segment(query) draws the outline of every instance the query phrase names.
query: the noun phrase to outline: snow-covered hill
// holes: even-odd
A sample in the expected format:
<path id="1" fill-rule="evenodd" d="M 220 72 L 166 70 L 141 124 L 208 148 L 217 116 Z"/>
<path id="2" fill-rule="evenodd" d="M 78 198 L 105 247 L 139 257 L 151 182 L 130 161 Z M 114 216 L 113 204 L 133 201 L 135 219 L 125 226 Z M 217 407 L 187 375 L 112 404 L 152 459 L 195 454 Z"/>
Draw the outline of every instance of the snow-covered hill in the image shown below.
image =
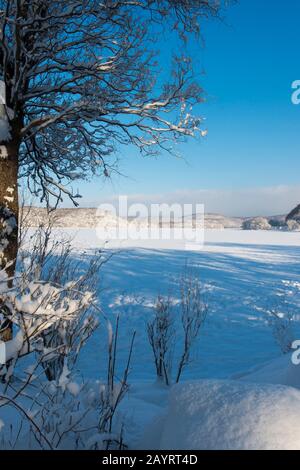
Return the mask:
<path id="1" fill-rule="evenodd" d="M 111 212 L 107 211 L 101 211 L 96 208 L 60 208 L 50 214 L 54 227 L 61 228 L 90 228 L 114 226 L 117 223 L 121 222 L 122 224 L 133 223 L 140 227 L 147 226 L 148 220 L 141 218 L 128 220 L 121 219 Z M 244 218 L 227 217 L 219 214 L 211 214 L 207 213 L 205 216 L 205 227 L 210 229 L 241 228 Z M 32 208 L 25 207 L 24 212 L 27 225 L 34 227 L 38 226 L 49 217 L 45 208 L 31 207 Z M 185 226 L 192 226 L 194 217 L 193 216 L 184 218 Z M 159 220 L 153 221 L 151 222 L 160 226 Z M 183 222 L 181 220 L 175 221 L 175 225 Z"/>

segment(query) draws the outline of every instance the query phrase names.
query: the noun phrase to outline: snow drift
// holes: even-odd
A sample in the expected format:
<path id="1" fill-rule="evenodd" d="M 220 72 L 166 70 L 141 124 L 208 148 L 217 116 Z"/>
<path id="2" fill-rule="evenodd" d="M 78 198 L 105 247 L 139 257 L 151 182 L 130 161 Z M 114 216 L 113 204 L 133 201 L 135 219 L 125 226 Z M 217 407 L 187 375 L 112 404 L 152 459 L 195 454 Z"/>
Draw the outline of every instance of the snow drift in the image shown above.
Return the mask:
<path id="1" fill-rule="evenodd" d="M 293 364 L 291 354 L 286 354 L 279 357 L 256 369 L 251 372 L 243 374 L 239 374 L 234 377 L 247 382 L 258 383 L 279 384 L 300 389 L 300 369 L 299 365 Z"/>
<path id="2" fill-rule="evenodd" d="M 300 391 L 291 387 L 279 385 L 245 383 L 236 381 L 203 380 L 198 382 L 187 383 L 174 386 L 171 392 L 167 414 L 154 422 L 140 444 L 142 448 L 150 444 L 151 448 L 184 450 L 233 450 L 293 450 L 300 449 Z"/>

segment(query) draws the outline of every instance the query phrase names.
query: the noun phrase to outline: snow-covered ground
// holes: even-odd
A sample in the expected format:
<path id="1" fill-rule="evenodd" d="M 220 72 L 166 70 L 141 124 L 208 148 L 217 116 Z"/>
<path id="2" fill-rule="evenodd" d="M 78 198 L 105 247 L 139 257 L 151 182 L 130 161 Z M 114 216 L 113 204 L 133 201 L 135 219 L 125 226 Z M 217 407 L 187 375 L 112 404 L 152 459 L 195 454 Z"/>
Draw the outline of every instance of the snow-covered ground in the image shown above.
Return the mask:
<path id="1" fill-rule="evenodd" d="M 130 379 L 132 387 L 122 406 L 126 415 L 128 439 L 132 447 L 193 448 L 300 448 L 300 437 L 294 412 L 300 401 L 300 391 L 285 386 L 300 387 L 300 374 L 297 367 L 292 365 L 290 356 L 283 357 L 273 335 L 265 311 L 272 306 L 283 309 L 283 299 L 294 293 L 293 285 L 300 281 L 300 234 L 294 233 L 229 230 L 205 230 L 205 246 L 199 251 L 197 246 L 186 249 L 184 243 L 167 241 L 125 242 L 103 268 L 99 294 L 104 311 L 113 319 L 117 313 L 121 315 L 119 350 L 120 371 L 124 364 L 131 334 L 136 329 L 137 335 Z M 145 326 L 157 294 L 170 295 L 176 299 L 179 295 L 178 280 L 187 265 L 201 280 L 206 289 L 210 309 L 208 318 L 193 353 L 193 360 L 182 376 L 186 387 L 176 388 L 170 393 L 156 383 L 151 350 L 147 343 Z M 85 349 L 78 365 L 88 376 L 99 377 L 105 374 L 105 361 L 100 361 L 105 355 L 105 329 L 100 328 Z M 92 230 L 71 231 L 76 248 L 88 252 L 104 245 Z M 294 339 L 300 338 L 298 319 L 299 295 L 291 295 L 295 314 L 293 327 Z M 187 409 L 184 403 L 192 401 L 192 405 Z M 282 388 L 266 383 L 282 384 Z M 178 338 L 177 349 L 182 347 Z M 222 381 L 234 378 L 234 382 Z"/>
<path id="2" fill-rule="evenodd" d="M 102 269 L 101 284 L 99 290 L 99 295 L 103 309 L 112 317 L 118 312 L 121 316 L 121 330 L 120 347 L 126 349 L 129 333 L 136 329 L 137 337 L 132 378 L 140 381 L 153 380 L 153 368 L 151 350 L 145 346 L 146 339 L 145 326 L 147 319 L 152 312 L 152 306 L 157 294 L 179 297 L 178 280 L 188 265 L 206 286 L 210 312 L 195 352 L 196 358 L 187 371 L 186 378 L 225 378 L 263 363 L 277 356 L 280 352 L 273 338 L 266 315 L 255 307 L 267 308 L 280 301 L 280 294 L 289 292 L 289 288 L 285 281 L 300 281 L 300 237 L 299 233 L 263 232 L 224 230 L 206 230 L 205 235 L 205 245 L 201 251 L 186 250 L 183 243 L 170 241 L 152 242 L 135 242 L 126 242 Z M 99 373 L 99 349 L 103 343 L 96 335 L 86 348 L 86 353 L 81 359 L 81 364 L 90 374 Z M 87 254 L 103 246 L 103 242 L 97 239 L 96 232 L 89 230 L 82 230 L 72 233 L 74 244 L 80 251 L 85 250 Z M 103 334 L 100 328 L 98 335 Z"/>
<path id="3" fill-rule="evenodd" d="M 121 374 L 126 363 L 132 332 L 137 331 L 129 379 L 130 389 L 121 405 L 119 419 L 125 422 L 124 439 L 130 448 L 193 449 L 300 449 L 299 413 L 300 407 L 300 366 L 293 365 L 289 354 L 283 355 L 273 336 L 267 311 L 273 308 L 278 312 L 285 314 L 286 305 L 293 312 L 292 339 L 300 339 L 299 309 L 300 303 L 300 234 L 295 232 L 257 231 L 226 230 L 205 230 L 205 246 L 189 245 L 188 249 L 183 241 L 133 241 L 105 244 L 106 255 L 114 254 L 102 268 L 98 294 L 102 310 L 114 325 L 115 316 L 120 315 L 117 373 Z M 180 297 L 179 279 L 187 269 L 201 280 L 209 307 L 209 314 L 192 353 L 192 361 L 183 374 L 181 384 L 168 388 L 156 382 L 152 352 L 147 340 L 146 325 L 153 312 L 153 305 L 158 294 L 172 297 L 175 303 Z M 107 327 L 103 318 L 100 327 L 85 346 L 77 364 L 78 375 L 94 382 L 106 378 Z M 75 250 L 81 258 L 83 251 L 87 260 L 104 246 L 103 240 L 98 240 L 95 229 L 57 229 L 55 237 L 72 236 Z M 175 342 L 175 363 L 181 351 L 182 340 L 179 332 Z"/>
<path id="4" fill-rule="evenodd" d="M 279 385 L 253 384 L 229 381 L 208 380 L 177 385 L 171 391 L 166 412 L 159 417 L 149 426 L 140 443 L 141 447 L 149 445 L 153 449 L 202 450 L 272 450 L 279 449 L 283 450 L 300 449 L 300 443 L 299 421 L 300 415 L 300 391 L 293 388 Z"/>

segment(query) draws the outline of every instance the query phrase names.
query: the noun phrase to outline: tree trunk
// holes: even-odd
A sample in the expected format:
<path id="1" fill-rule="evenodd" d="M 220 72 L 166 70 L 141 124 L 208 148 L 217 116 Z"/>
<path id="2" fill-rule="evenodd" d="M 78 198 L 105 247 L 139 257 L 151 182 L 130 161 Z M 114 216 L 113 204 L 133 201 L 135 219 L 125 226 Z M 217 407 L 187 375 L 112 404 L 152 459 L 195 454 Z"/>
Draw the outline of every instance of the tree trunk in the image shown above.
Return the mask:
<path id="1" fill-rule="evenodd" d="M 5 269 L 8 279 L 8 287 L 11 287 L 13 283 L 12 279 L 14 275 L 18 250 L 18 215 L 19 209 L 17 180 L 18 176 L 18 154 L 19 146 L 15 138 L 8 142 L 0 142 L 0 269 Z M 2 305 L 0 297 L 0 311 L 2 320 L 0 323 L 0 340 L 7 341 L 12 338 L 12 324 L 8 317 L 10 312 Z"/>

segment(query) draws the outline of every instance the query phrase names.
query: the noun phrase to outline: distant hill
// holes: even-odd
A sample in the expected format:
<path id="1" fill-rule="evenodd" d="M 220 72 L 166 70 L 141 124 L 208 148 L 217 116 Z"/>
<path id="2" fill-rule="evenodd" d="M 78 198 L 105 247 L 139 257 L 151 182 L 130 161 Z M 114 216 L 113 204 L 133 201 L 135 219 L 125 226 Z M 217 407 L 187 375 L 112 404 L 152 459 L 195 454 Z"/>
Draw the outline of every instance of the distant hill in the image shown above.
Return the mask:
<path id="1" fill-rule="evenodd" d="M 27 226 L 37 227 L 47 220 L 50 216 L 53 227 L 62 228 L 95 228 L 98 226 L 104 226 L 111 223 L 115 223 L 119 218 L 111 212 L 105 211 L 100 211 L 95 208 L 58 208 L 49 215 L 46 209 L 35 207 L 25 207 L 23 211 L 24 213 L 24 217 Z M 218 214 L 205 214 L 205 227 L 214 229 L 233 228 L 241 228 L 244 218 L 228 217 Z M 144 226 L 148 224 L 145 219 L 130 219 L 127 223 L 133 223 Z M 193 225 L 193 220 L 194 216 L 185 217 L 185 223 Z M 176 226 L 180 221 L 174 221 Z M 156 224 L 161 225 L 158 219 Z"/>
<path id="2" fill-rule="evenodd" d="M 37 227 L 50 218 L 52 222 L 53 227 L 60 228 L 90 228 L 103 227 L 107 228 L 115 225 L 121 222 L 122 225 L 127 224 L 136 224 L 139 228 L 148 226 L 148 219 L 142 218 L 136 218 L 122 219 L 112 212 L 106 211 L 101 211 L 96 208 L 59 208 L 49 214 L 45 208 L 31 207 L 25 207 L 23 210 L 23 217 L 27 226 L 33 227 Z M 220 214 L 210 213 L 205 213 L 204 224 L 206 229 L 239 229 L 244 228 L 249 221 L 251 227 L 251 221 L 256 221 L 259 217 L 228 217 Z M 260 219 L 266 219 L 266 222 L 270 224 L 271 228 L 285 228 L 288 221 L 300 221 L 300 205 L 286 217 L 285 215 L 269 216 L 260 217 Z M 170 223 L 161 221 L 158 219 L 151 222 L 155 225 L 166 227 L 170 225 L 174 227 L 182 225 L 182 219 L 174 221 Z M 184 218 L 185 226 L 195 227 L 197 217 L 195 214 Z"/>

